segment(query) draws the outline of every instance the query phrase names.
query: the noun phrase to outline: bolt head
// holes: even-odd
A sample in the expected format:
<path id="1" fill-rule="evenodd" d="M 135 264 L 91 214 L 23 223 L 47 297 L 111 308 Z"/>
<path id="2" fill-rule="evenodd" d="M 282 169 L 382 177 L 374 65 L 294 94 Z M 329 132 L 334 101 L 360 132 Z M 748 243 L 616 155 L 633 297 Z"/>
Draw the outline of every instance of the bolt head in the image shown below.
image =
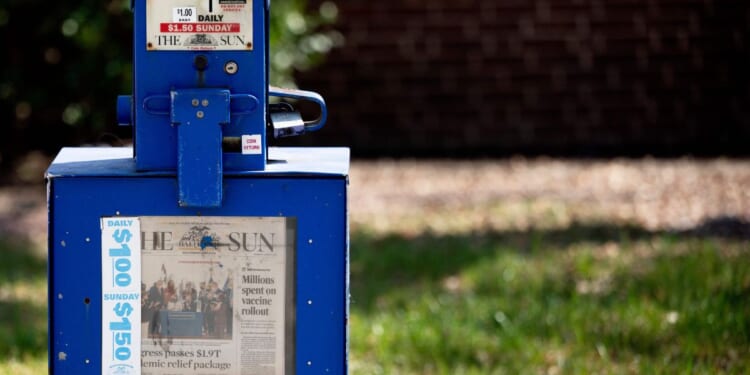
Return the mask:
<path id="1" fill-rule="evenodd" d="M 227 74 L 228 74 L 232 75 L 237 73 L 238 69 L 239 68 L 237 63 L 234 61 L 229 61 L 225 64 L 224 69 Z"/>

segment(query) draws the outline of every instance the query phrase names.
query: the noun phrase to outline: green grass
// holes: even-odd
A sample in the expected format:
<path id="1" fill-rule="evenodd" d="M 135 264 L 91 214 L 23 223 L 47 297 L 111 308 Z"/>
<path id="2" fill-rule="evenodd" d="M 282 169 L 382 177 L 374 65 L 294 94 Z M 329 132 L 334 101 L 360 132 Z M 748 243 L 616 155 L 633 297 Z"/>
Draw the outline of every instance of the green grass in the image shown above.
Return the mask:
<path id="1" fill-rule="evenodd" d="M 6 239 L 0 241 L 0 375 L 10 374 L 17 375 L 47 373 L 47 289 L 45 260 L 34 254 L 31 244 L 21 241 L 10 241 Z"/>
<path id="2" fill-rule="evenodd" d="M 359 233 L 352 237 L 352 264 L 351 370 L 355 374 L 500 374 L 541 373 L 587 374 L 594 373 L 750 373 L 750 248 L 747 241 L 650 233 L 636 228 L 576 225 L 560 231 L 492 233 L 461 236 L 375 237 Z"/>
<path id="3" fill-rule="evenodd" d="M 377 236 L 360 229 L 352 234 L 352 283 L 350 368 L 352 374 L 618 374 L 641 373 L 685 374 L 700 373 L 750 373 L 750 246 L 747 240 L 728 237 L 704 237 L 649 232 L 637 227 L 575 224 L 560 230 L 479 233 L 462 235 Z M 30 244 L 0 240 L 0 374 L 37 374 L 46 372 L 46 292 L 45 261 L 32 253 Z"/>

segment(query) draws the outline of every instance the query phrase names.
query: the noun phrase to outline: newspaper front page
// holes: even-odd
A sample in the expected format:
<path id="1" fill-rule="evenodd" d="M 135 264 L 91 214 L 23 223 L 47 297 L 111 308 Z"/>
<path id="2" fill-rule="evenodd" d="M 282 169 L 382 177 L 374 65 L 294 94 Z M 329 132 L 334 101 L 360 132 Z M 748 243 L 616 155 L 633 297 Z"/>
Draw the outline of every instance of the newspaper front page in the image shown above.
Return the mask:
<path id="1" fill-rule="evenodd" d="M 141 217 L 142 294 L 141 303 L 141 354 L 142 374 L 261 375 L 289 374 L 293 372 L 294 302 L 294 245 L 296 228 L 294 219 L 279 217 L 182 217 Z"/>

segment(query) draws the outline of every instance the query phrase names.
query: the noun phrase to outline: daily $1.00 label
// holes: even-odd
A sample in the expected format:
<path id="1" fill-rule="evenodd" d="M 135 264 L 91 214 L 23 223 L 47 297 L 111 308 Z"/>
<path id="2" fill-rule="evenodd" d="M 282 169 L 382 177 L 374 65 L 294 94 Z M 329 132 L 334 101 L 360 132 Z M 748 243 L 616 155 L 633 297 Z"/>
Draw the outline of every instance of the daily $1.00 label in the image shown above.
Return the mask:
<path id="1" fill-rule="evenodd" d="M 147 49 L 151 51 L 180 50 L 186 51 L 201 50 L 253 50 L 253 25 L 252 0 L 149 0 L 147 4 Z"/>

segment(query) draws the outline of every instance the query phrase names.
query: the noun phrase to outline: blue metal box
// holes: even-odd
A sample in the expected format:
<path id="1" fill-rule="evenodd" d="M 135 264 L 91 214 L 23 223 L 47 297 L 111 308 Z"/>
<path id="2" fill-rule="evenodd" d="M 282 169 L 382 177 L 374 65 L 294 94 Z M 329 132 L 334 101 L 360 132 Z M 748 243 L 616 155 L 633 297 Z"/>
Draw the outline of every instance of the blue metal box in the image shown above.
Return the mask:
<path id="1" fill-rule="evenodd" d="M 285 319 L 292 329 L 287 339 L 286 374 L 343 374 L 347 372 L 348 251 L 347 197 L 349 150 L 344 148 L 269 148 L 269 164 L 262 171 L 224 171 L 223 202 L 220 208 L 188 208 L 179 206 L 176 171 L 137 172 L 131 148 L 64 148 L 47 171 L 49 219 L 49 356 L 50 374 L 102 374 L 102 246 L 100 220 L 105 217 L 177 216 L 182 217 L 284 217 L 296 220 L 293 273 L 291 277 L 294 293 L 289 300 L 295 313 Z"/>

